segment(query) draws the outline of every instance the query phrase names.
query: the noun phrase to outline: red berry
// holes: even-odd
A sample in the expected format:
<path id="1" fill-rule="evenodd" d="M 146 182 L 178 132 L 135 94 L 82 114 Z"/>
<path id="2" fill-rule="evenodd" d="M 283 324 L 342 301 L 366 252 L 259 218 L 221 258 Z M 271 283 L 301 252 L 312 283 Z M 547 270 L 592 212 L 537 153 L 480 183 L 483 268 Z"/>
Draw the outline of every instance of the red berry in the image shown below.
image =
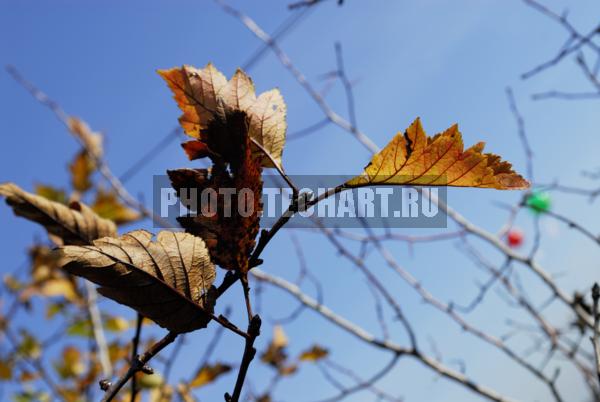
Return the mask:
<path id="1" fill-rule="evenodd" d="M 518 247 L 522 245 L 524 237 L 524 235 L 522 231 L 518 229 L 512 229 L 508 232 L 507 237 L 507 242 L 510 247 Z"/>

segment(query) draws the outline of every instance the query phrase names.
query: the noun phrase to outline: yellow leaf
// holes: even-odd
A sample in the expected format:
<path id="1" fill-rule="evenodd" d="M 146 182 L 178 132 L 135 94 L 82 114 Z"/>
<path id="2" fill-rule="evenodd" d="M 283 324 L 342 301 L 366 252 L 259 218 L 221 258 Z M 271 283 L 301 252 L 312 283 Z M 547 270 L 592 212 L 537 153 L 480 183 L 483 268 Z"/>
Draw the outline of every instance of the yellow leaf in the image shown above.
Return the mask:
<path id="1" fill-rule="evenodd" d="M 129 327 L 129 321 L 122 317 L 116 316 L 115 317 L 111 317 L 107 319 L 106 318 L 105 325 L 106 329 L 110 331 L 117 332 L 126 331 Z"/>
<path id="2" fill-rule="evenodd" d="M 276 325 L 273 329 L 273 337 L 267 349 L 261 356 L 261 360 L 265 363 L 279 370 L 283 368 L 285 363 L 287 359 L 287 355 L 285 349 L 288 344 L 288 339 L 280 325 Z"/>
<path id="3" fill-rule="evenodd" d="M 122 345 L 117 342 L 113 342 L 108 345 L 108 349 L 109 359 L 113 365 L 121 360 L 128 360 L 130 353 L 129 344 Z"/>
<path id="4" fill-rule="evenodd" d="M 102 190 L 98 190 L 95 200 L 91 207 L 101 217 L 112 221 L 118 225 L 129 223 L 140 219 L 141 217 L 140 213 L 128 207 L 121 203 L 116 193 L 112 192 L 106 192 Z"/>
<path id="5" fill-rule="evenodd" d="M 58 189 L 48 185 L 36 184 L 35 189 L 36 194 L 45 198 L 51 201 L 58 202 L 62 204 L 67 204 L 67 195 L 63 189 Z"/>
<path id="6" fill-rule="evenodd" d="M 273 329 L 273 337 L 272 344 L 274 347 L 281 348 L 288 346 L 288 339 L 281 325 L 275 325 Z"/>
<path id="7" fill-rule="evenodd" d="M 75 158 L 69 166 L 69 169 L 71 173 L 71 182 L 74 189 L 80 192 L 84 192 L 88 190 L 92 187 L 92 183 L 90 177 L 97 167 L 84 149 L 77 154 Z"/>
<path id="8" fill-rule="evenodd" d="M 18 348 L 18 352 L 23 355 L 27 357 L 36 359 L 36 358 L 40 357 L 42 350 L 41 346 L 37 339 L 30 334 L 26 332 L 22 331 L 22 339 L 20 344 Z"/>
<path id="9" fill-rule="evenodd" d="M 72 274 L 83 277 L 99 285 L 99 293 L 120 303 L 129 306 L 161 326 L 175 332 L 186 332 L 205 327 L 210 320 L 207 310 L 212 310 L 214 299 L 209 292 L 216 275 L 214 264 L 210 260 L 207 249 L 202 239 L 187 233 L 162 231 L 157 236 L 157 240 L 152 242 L 153 234 L 143 230 L 138 230 L 126 234 L 118 238 L 107 237 L 96 240 L 89 246 L 68 246 L 58 249 L 64 258 L 62 262 L 64 270 Z"/>
<path id="10" fill-rule="evenodd" d="M 404 133 L 398 133 L 386 147 L 374 156 L 361 175 L 354 178 L 345 184 L 349 187 L 358 187 L 372 185 L 400 185 L 449 186 L 506 189 L 526 189 L 530 184 L 521 176 L 513 171 L 510 163 L 502 161 L 498 155 L 482 153 L 485 143 L 479 143 L 464 151 L 461 133 L 456 125 L 433 137 L 428 137 L 422 127 L 418 117 Z"/>
<path id="11" fill-rule="evenodd" d="M 49 297 L 62 296 L 67 300 L 72 302 L 76 302 L 79 300 L 79 296 L 76 290 L 74 285 L 71 281 L 66 278 L 58 278 L 56 279 L 52 279 L 45 281 L 41 284 L 37 293 L 44 296 Z"/>
<path id="12" fill-rule="evenodd" d="M 198 388 L 210 383 L 214 382 L 218 377 L 230 371 L 233 368 L 229 365 L 220 363 L 217 363 L 213 365 L 206 365 L 200 368 L 196 375 L 189 385 L 192 388 Z"/>
<path id="13" fill-rule="evenodd" d="M 174 98 L 183 113 L 179 120 L 182 127 L 188 135 L 201 141 L 204 139 L 204 131 L 208 128 L 210 123 L 215 120 L 224 121 L 237 112 L 244 112 L 248 119 L 248 126 L 249 135 L 261 145 L 273 158 L 277 164 L 281 166 L 281 158 L 284 146 L 287 126 L 286 119 L 286 106 L 278 90 L 274 89 L 264 93 L 257 97 L 252 80 L 239 68 L 229 82 L 210 62 L 205 68 L 199 69 L 189 66 L 158 71 L 173 92 Z M 252 144 L 253 155 L 258 158 L 263 167 L 275 167 L 272 161 L 257 147 Z"/>
<path id="14" fill-rule="evenodd" d="M 172 402 L 173 398 L 175 392 L 172 386 L 168 385 L 169 384 L 165 384 L 158 388 L 154 388 L 150 391 L 149 402 Z"/>
<path id="15" fill-rule="evenodd" d="M 300 357 L 299 358 L 300 361 L 316 361 L 321 359 L 327 356 L 329 352 L 328 351 L 328 350 L 318 345 L 314 345 L 309 349 L 301 353 Z"/>
<path id="16" fill-rule="evenodd" d="M 151 389 L 159 387 L 163 385 L 164 379 L 160 374 L 156 373 L 152 374 L 138 373 L 137 383 L 139 384 L 140 388 L 145 389 Z"/>
<path id="17" fill-rule="evenodd" d="M 81 355 L 79 351 L 76 347 L 72 346 L 68 346 L 63 349 L 61 361 L 56 361 L 54 365 L 56 370 L 60 377 L 64 379 L 77 377 L 85 372 L 85 366 L 81 359 Z"/>

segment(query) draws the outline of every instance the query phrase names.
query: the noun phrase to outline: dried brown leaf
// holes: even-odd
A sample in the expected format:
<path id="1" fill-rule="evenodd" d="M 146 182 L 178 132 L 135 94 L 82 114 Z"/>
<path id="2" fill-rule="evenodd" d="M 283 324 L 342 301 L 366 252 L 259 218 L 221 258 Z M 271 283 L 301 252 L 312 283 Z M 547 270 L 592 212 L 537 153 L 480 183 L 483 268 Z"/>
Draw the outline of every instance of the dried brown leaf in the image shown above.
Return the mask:
<path id="1" fill-rule="evenodd" d="M 138 230 L 126 234 L 118 238 L 107 237 L 93 241 L 92 246 L 67 246 L 60 249 L 65 269 L 70 273 L 83 277 L 99 285 L 99 293 L 120 303 L 129 306 L 161 326 L 175 332 L 188 332 L 206 326 L 210 319 L 206 311 L 212 311 L 214 301 L 210 290 L 215 277 L 215 270 L 203 240 L 190 234 L 178 232 L 163 231 L 158 234 L 156 243 L 152 241 L 153 234 L 143 230 Z"/>

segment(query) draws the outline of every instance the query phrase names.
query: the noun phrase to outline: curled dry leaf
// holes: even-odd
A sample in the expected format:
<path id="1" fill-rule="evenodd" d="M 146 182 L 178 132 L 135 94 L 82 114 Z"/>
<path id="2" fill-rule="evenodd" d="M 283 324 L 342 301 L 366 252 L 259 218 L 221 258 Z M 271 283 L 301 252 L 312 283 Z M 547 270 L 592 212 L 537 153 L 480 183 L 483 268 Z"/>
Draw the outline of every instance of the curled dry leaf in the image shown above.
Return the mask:
<path id="1" fill-rule="evenodd" d="M 80 119 L 75 117 L 70 117 L 68 121 L 69 129 L 81 142 L 86 151 L 91 154 L 95 158 L 101 158 L 103 154 L 103 147 L 102 142 L 103 138 L 100 133 L 93 132 L 87 123 Z"/>
<path id="2" fill-rule="evenodd" d="M 201 367 L 196 374 L 193 380 L 190 382 L 189 387 L 194 388 L 198 388 L 213 382 L 222 375 L 230 371 L 231 371 L 232 367 L 230 365 L 221 363 L 217 363 L 213 364 L 208 364 Z"/>
<path id="3" fill-rule="evenodd" d="M 249 135 L 259 143 L 273 158 L 281 166 L 281 158 L 284 146 L 287 126 L 286 119 L 286 106 L 279 91 L 274 89 L 256 96 L 253 81 L 239 68 L 230 81 L 210 63 L 204 68 L 200 69 L 190 66 L 158 71 L 173 92 L 176 101 L 183 113 L 179 120 L 185 132 L 199 141 L 188 142 L 185 148 L 191 159 L 205 156 L 205 147 L 207 142 L 211 142 L 206 131 L 213 120 L 226 121 L 231 114 L 242 112 L 247 119 Z M 253 146 L 253 153 L 263 167 L 275 167 L 272 161 L 257 148 Z"/>
<path id="4" fill-rule="evenodd" d="M 15 214 L 40 224 L 52 235 L 59 237 L 66 244 L 88 244 L 94 239 L 107 236 L 116 236 L 117 232 L 114 223 L 98 216 L 89 208 L 82 203 L 74 202 L 67 206 L 60 203 L 51 201 L 43 197 L 29 193 L 12 183 L 0 184 L 0 195 L 6 197 L 6 201 L 13 209 Z"/>
<path id="5" fill-rule="evenodd" d="M 63 260 L 63 268 L 72 274 L 83 277 L 99 285 L 99 293 L 129 307 L 173 332 L 188 332 L 206 326 L 211 319 L 207 312 L 212 312 L 214 301 L 211 290 L 215 275 L 215 270 L 202 239 L 186 233 L 163 231 L 158 234 L 156 243 L 152 241 L 153 234 L 143 230 L 138 230 L 126 234 L 118 238 L 107 237 L 96 240 L 89 246 L 67 246 L 59 249 Z"/>
<path id="6" fill-rule="evenodd" d="M 398 133 L 386 147 L 374 156 L 361 175 L 354 178 L 345 184 L 349 187 L 356 187 L 372 185 L 400 185 L 449 186 L 506 189 L 525 189 L 529 187 L 528 181 L 512 170 L 511 164 L 501 160 L 499 156 L 483 152 L 484 143 L 480 142 L 465 151 L 461 134 L 456 125 L 433 137 L 428 137 L 423 128 L 418 117 L 404 133 Z"/>

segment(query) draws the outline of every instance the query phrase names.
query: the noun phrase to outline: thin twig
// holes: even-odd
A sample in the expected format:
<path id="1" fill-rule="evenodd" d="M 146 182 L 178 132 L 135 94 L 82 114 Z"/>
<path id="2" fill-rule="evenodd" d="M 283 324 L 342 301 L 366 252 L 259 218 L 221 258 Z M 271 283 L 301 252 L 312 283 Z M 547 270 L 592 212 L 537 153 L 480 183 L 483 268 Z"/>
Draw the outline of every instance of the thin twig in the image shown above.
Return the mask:
<path id="1" fill-rule="evenodd" d="M 225 393 L 225 402 L 238 402 L 241 395 L 242 390 L 248 369 L 250 364 L 254 358 L 256 350 L 254 346 L 255 339 L 260 335 L 261 320 L 259 316 L 255 314 L 252 318 L 249 324 L 247 333 L 250 336 L 246 339 L 244 351 L 233 393 L 232 395 Z"/>
<path id="2" fill-rule="evenodd" d="M 119 378 L 117 382 L 110 386 L 101 402 L 108 402 L 113 400 L 120 390 L 137 372 L 141 371 L 148 362 L 162 350 L 177 338 L 178 334 L 170 331 L 166 336 L 156 343 L 141 356 L 137 356 L 132 362 L 127 372 L 123 376 Z"/>

